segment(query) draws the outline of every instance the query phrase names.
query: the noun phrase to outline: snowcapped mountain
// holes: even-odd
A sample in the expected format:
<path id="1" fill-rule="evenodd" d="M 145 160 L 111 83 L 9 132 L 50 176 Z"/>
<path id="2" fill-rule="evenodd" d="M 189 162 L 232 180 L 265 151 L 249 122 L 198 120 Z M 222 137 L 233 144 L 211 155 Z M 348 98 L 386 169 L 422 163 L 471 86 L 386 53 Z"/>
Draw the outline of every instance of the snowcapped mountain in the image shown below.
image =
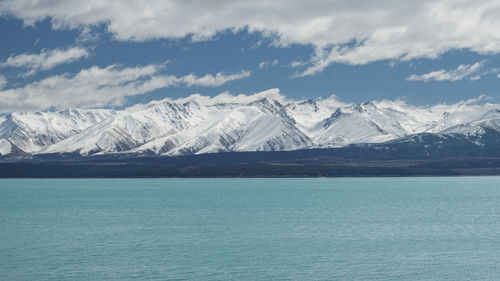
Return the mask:
<path id="1" fill-rule="evenodd" d="M 71 109 L 52 112 L 14 113 L 0 117 L 0 155 L 28 154 L 71 153 L 86 155 L 119 154 L 169 155 L 168 156 L 236 151 L 281 151 L 314 148 L 328 148 L 360 143 L 380 143 L 397 140 L 415 141 L 414 136 L 425 133 L 442 137 L 459 135 L 473 140 L 476 145 L 482 145 L 480 136 L 492 131 L 500 132 L 500 104 L 476 104 L 473 100 L 451 105 L 413 106 L 401 101 L 375 101 L 358 104 L 343 103 L 333 98 L 298 101 L 288 100 L 276 88 L 256 94 L 232 96 L 228 94 L 211 97 L 196 95 L 177 100 L 167 99 L 134 106 L 120 110 L 94 109 Z"/>
<path id="2" fill-rule="evenodd" d="M 18 113 L 12 113 L 2 118 L 0 125 L 0 141 L 2 147 L 10 147 L 1 150 L 0 154 L 8 154 L 7 150 L 12 150 L 13 147 L 27 153 L 35 153 L 49 146 L 57 143 L 71 136 L 79 133 L 86 128 L 95 125 L 114 114 L 114 112 L 109 110 L 70 109 L 54 112 Z"/>

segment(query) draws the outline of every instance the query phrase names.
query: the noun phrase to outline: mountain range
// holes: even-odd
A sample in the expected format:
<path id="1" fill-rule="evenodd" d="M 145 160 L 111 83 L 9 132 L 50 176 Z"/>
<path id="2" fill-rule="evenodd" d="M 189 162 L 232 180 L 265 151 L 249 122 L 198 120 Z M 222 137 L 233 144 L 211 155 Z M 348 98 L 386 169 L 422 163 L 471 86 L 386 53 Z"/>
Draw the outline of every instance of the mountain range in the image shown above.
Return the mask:
<path id="1" fill-rule="evenodd" d="M 419 147 L 416 156 L 425 157 L 431 154 L 448 149 L 447 155 L 461 155 L 465 152 L 459 150 L 465 148 L 473 152 L 475 156 L 486 156 L 496 154 L 500 143 L 500 105 L 481 102 L 477 99 L 450 105 L 414 106 L 399 100 L 372 101 L 359 104 L 343 103 L 332 97 L 323 99 L 291 100 L 280 94 L 277 88 L 255 94 L 234 96 L 225 93 L 214 97 L 207 97 L 196 94 L 182 99 L 165 99 L 144 104 L 138 104 L 122 109 L 68 109 L 55 111 L 12 113 L 0 117 L 0 157 L 6 159 L 21 159 L 41 155 L 53 155 L 74 154 L 81 156 L 124 155 L 145 156 L 178 156 L 225 152 L 286 151 L 340 148 L 370 149 L 383 156 L 385 151 L 392 151 L 399 147 Z"/>

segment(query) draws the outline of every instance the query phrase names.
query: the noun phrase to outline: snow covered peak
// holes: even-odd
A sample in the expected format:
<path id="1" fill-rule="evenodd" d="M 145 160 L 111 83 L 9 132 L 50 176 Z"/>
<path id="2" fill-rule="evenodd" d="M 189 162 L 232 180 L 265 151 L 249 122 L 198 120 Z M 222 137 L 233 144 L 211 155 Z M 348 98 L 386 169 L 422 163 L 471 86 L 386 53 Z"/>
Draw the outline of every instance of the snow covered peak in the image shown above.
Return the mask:
<path id="1" fill-rule="evenodd" d="M 203 106 L 212 106 L 218 104 L 241 104 L 239 105 L 249 104 L 266 98 L 272 100 L 276 100 L 282 103 L 286 103 L 286 97 L 280 93 L 280 90 L 276 88 L 277 89 L 271 89 L 250 95 L 238 94 L 240 95 L 232 95 L 228 92 L 224 92 L 218 95 L 213 97 L 200 95 L 201 94 L 193 94 L 187 97 L 175 99 L 167 98 L 157 101 L 153 101 L 147 104 L 146 106 L 156 105 L 167 102 L 179 104 L 183 104 L 194 103 Z M 143 106 L 145 105 L 136 105 L 139 106 Z"/>
<path id="2" fill-rule="evenodd" d="M 6 116 L 4 121 L 0 125 L 0 139 L 4 139 L 8 140 L 21 150 L 29 153 L 36 152 L 48 146 L 56 143 L 80 132 L 86 128 L 94 125 L 111 115 L 115 114 L 114 111 L 101 109 L 92 110 L 88 109 L 69 109 L 53 112 L 17 113 L 12 113 Z"/>

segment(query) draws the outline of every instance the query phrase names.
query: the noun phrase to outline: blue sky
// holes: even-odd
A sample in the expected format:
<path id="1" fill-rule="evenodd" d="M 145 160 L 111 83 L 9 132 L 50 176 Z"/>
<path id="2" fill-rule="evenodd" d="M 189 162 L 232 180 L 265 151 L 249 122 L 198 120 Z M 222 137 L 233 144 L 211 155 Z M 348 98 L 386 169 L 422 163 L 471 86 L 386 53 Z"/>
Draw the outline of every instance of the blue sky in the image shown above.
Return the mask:
<path id="1" fill-rule="evenodd" d="M 3 39 L 0 45 L 0 112 L 41 110 L 74 107 L 121 107 L 156 99 L 184 97 L 194 93 L 212 96 L 228 91 L 232 94 L 251 94 L 277 87 L 290 99 L 327 97 L 334 94 L 342 101 L 349 102 L 400 98 L 412 104 L 421 105 L 452 103 L 485 95 L 489 97 L 488 102 L 500 102 L 500 34 L 500 4 L 489 1 L 423 1 L 416 3 L 405 1 L 380 1 L 376 7 L 362 1 L 299 1 L 261 1 L 234 3 L 226 1 L 213 1 L 209 7 L 205 1 L 192 1 L 189 5 L 182 1 L 150 1 L 145 8 L 132 1 L 103 1 L 102 5 L 88 3 L 82 6 L 83 1 L 4 1 L 0 5 L 0 30 Z"/>

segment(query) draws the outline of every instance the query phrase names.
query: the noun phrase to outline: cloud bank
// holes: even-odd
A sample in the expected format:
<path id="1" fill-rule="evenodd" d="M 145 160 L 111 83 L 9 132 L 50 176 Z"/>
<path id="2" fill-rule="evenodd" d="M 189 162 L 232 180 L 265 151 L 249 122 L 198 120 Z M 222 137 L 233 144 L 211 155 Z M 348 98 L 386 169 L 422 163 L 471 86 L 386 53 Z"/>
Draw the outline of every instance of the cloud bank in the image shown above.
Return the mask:
<path id="1" fill-rule="evenodd" d="M 92 107 L 119 106 L 124 104 L 127 97 L 144 94 L 159 89 L 167 87 L 188 87 L 195 86 L 216 87 L 231 81 L 248 77 L 251 73 L 247 71 L 232 74 L 218 73 L 214 75 L 208 74 L 200 77 L 193 74 L 179 77 L 172 75 L 166 75 L 159 73 L 165 66 L 152 64 L 150 65 L 124 68 L 114 65 L 102 68 L 96 66 L 82 70 L 75 75 L 65 74 L 53 76 L 35 82 L 22 87 L 3 90 L 0 89 L 0 113 L 4 113 L 16 111 L 33 111 L 49 109 L 58 109 L 78 107 Z"/>
<path id="2" fill-rule="evenodd" d="M 483 62 L 477 62 L 469 65 L 463 64 L 452 70 L 445 70 L 443 69 L 419 75 L 414 74 L 408 77 L 407 80 L 412 81 L 421 81 L 425 82 L 434 81 L 456 81 L 468 78 L 472 80 L 476 80 L 480 78 L 481 74 L 475 75 L 483 66 Z"/>
<path id="3" fill-rule="evenodd" d="M 64 50 L 63 49 L 43 50 L 38 54 L 22 54 L 11 56 L 4 61 L 0 63 L 0 67 L 4 68 L 8 67 L 23 68 L 28 70 L 23 76 L 29 76 L 41 70 L 48 70 L 58 65 L 75 61 L 81 58 L 89 56 L 88 50 L 78 47 L 72 47 Z"/>
<path id="4" fill-rule="evenodd" d="M 275 1 L 271 0 L 241 1 L 221 0 L 214 1 L 152 0 L 148 1 L 120 0 L 95 1 L 59 0 L 5 0 L 0 3 L 0 14 L 13 16 L 21 19 L 28 25 L 47 18 L 51 19 L 53 27 L 74 29 L 104 23 L 117 40 L 141 41 L 159 38 L 180 38 L 188 36 L 195 40 L 206 40 L 221 31 L 246 29 L 250 32 L 259 32 L 272 39 L 275 46 L 287 46 L 295 43 L 315 46 L 315 51 L 298 76 L 311 75 L 322 71 L 331 63 L 341 63 L 359 65 L 381 60 L 410 60 L 416 58 L 435 58 L 447 51 L 455 49 L 465 49 L 482 54 L 500 52 L 500 1 L 476 0 L 425 0 L 415 1 L 383 0 L 377 1 L 355 0 L 312 1 L 292 0 Z"/>

